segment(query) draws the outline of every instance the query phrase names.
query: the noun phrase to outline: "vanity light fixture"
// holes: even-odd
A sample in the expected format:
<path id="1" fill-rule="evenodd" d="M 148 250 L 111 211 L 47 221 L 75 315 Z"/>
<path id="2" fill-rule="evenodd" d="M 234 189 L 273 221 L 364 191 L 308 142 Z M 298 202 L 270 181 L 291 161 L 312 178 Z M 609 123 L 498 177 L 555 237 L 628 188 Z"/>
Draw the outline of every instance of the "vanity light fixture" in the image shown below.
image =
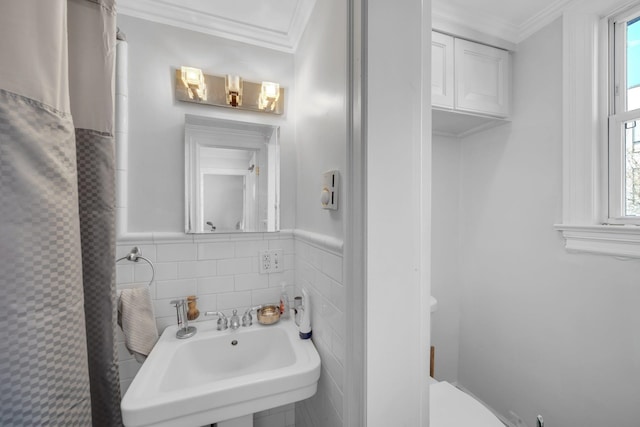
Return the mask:
<path id="1" fill-rule="evenodd" d="M 284 111 L 285 90 L 277 83 L 264 81 L 259 83 L 245 80 L 238 75 L 229 74 L 223 75 L 212 75 L 203 73 L 201 69 L 183 66 L 177 69 L 175 75 L 175 92 L 176 100 L 181 101 L 235 109 L 281 115 Z"/>
<path id="2" fill-rule="evenodd" d="M 227 74 L 225 78 L 225 91 L 228 104 L 235 108 L 242 105 L 243 82 L 241 77 L 236 75 L 231 75 Z"/>
<path id="3" fill-rule="evenodd" d="M 260 95 L 259 102 L 259 109 L 262 110 L 273 111 L 279 98 L 280 94 L 280 87 L 278 83 L 270 82 L 262 82 Z"/>
<path id="4" fill-rule="evenodd" d="M 206 101 L 206 88 L 203 71 L 197 68 L 181 66 L 181 80 L 188 92 L 189 99 L 194 99 L 198 101 Z"/>

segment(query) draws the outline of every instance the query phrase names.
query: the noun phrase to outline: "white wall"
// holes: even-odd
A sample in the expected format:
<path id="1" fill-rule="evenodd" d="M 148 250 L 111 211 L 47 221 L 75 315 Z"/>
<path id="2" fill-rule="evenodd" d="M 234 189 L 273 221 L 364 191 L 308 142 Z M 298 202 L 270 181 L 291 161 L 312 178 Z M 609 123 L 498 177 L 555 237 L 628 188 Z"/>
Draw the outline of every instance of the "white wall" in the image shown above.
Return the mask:
<path id="1" fill-rule="evenodd" d="M 294 62 L 293 55 L 126 16 L 118 15 L 118 26 L 127 35 L 129 55 L 129 189 L 129 205 L 128 226 L 130 232 L 183 232 L 184 226 L 184 115 L 189 114 L 277 125 L 281 126 L 281 229 L 293 228 L 295 221 L 295 195 L 294 96 Z M 205 73 L 218 75 L 237 74 L 250 81 L 278 81 L 286 90 L 285 115 L 278 116 L 193 104 L 177 101 L 174 95 L 175 69 L 187 65 L 201 68 Z"/>
<path id="2" fill-rule="evenodd" d="M 514 59 L 514 102 L 513 123 L 462 139 L 461 240 L 463 282 L 460 331 L 459 382 L 505 416 L 512 409 L 531 427 L 535 425 L 535 416 L 540 412 L 548 426 L 637 426 L 640 418 L 640 336 L 639 332 L 640 262 L 601 256 L 565 253 L 561 236 L 552 225 L 561 221 L 562 155 L 562 43 L 562 22 L 556 21 L 520 44 Z"/>
<path id="3" fill-rule="evenodd" d="M 430 270 L 431 132 L 430 87 L 431 1 L 404 1 L 401 8 L 394 2 L 376 0 L 367 2 L 367 26 L 366 151 L 367 223 L 366 237 L 366 417 L 368 426 L 415 426 L 428 425 L 428 403 L 429 317 Z"/>
<path id="4" fill-rule="evenodd" d="M 140 246 L 145 256 L 155 262 L 156 276 L 151 290 L 159 330 L 175 322 L 175 309 L 168 303 L 173 299 L 197 294 L 200 311 L 222 311 L 229 316 L 235 307 L 240 313 L 248 306 L 279 300 L 281 281 L 288 284 L 290 298 L 294 293 L 295 246 L 292 232 L 207 235 L 182 235 L 184 227 L 184 114 L 191 114 L 275 125 L 280 125 L 281 163 L 281 229 L 292 229 L 295 223 L 295 211 L 294 78 L 293 55 L 248 45 L 190 31 L 125 16 L 118 16 L 118 25 L 127 36 L 128 43 L 129 105 L 128 208 L 128 235 L 117 242 L 117 258 L 124 256 L 132 246 Z M 211 74 L 238 74 L 250 81 L 272 80 L 280 82 L 286 90 L 285 116 L 275 116 L 179 102 L 174 99 L 174 70 L 182 65 L 196 66 Z M 116 275 L 118 287 L 143 286 L 151 279 L 151 271 L 144 262 L 135 264 L 124 261 L 117 264 Z M 283 427 L 295 425 L 293 404 L 254 414 L 255 426 Z M 284 273 L 258 274 L 258 253 L 265 249 L 284 249 Z M 140 366 L 127 352 L 120 334 L 119 339 L 120 372 L 122 388 L 126 390 Z"/>
<path id="5" fill-rule="evenodd" d="M 299 426 L 342 426 L 345 345 L 344 290 L 342 275 L 342 243 L 344 207 L 336 211 L 321 210 L 319 202 L 321 172 L 331 169 L 345 170 L 347 130 L 346 4 L 337 0 L 317 3 L 294 60 L 294 56 L 127 17 L 119 17 L 119 23 L 129 42 L 130 153 L 129 160 L 129 201 L 129 232 L 162 231 L 181 232 L 183 225 L 183 124 L 186 113 L 281 125 L 281 228 L 298 228 L 293 235 L 254 234 L 245 236 L 220 236 L 220 241 L 202 242 L 198 235 L 189 242 L 178 236 L 176 240 L 142 245 L 145 254 L 155 261 L 158 273 L 152 292 L 156 306 L 159 328 L 174 321 L 169 302 L 171 298 L 196 294 L 202 310 L 229 309 L 274 299 L 281 280 L 291 285 L 290 297 L 298 294 L 301 287 L 308 288 L 311 298 L 314 342 L 322 358 L 322 371 L 317 395 L 296 406 Z M 249 80 L 276 80 L 287 88 L 286 116 L 277 117 L 181 103 L 174 101 L 172 69 L 181 65 L 192 65 L 214 74 L 237 73 Z M 257 253 L 262 248 L 281 247 L 285 249 L 285 273 L 275 275 L 257 275 Z M 120 288 L 149 279 L 148 267 L 118 264 L 118 281 Z M 287 407 L 268 414 L 256 414 L 255 421 L 274 426 L 290 425 L 293 417 Z M 121 370 L 126 386 L 139 367 L 121 345 Z M 136 240 L 119 242 L 118 255 L 122 256 Z M 294 274 L 297 291 L 293 292 Z M 294 86 L 301 88 L 298 96 Z"/>
<path id="6" fill-rule="evenodd" d="M 457 381 L 458 362 L 460 308 L 462 281 L 460 269 L 460 222 L 464 215 L 460 210 L 461 174 L 461 142 L 456 138 L 433 135 L 432 204 L 432 280 L 431 293 L 438 301 L 438 310 L 432 314 L 432 328 L 431 344 L 435 346 L 435 378 L 452 382 Z"/>
<path id="7" fill-rule="evenodd" d="M 347 20 L 347 3 L 337 0 L 316 1 L 313 12 L 295 55 L 296 117 L 297 183 L 296 232 L 302 231 L 305 239 L 296 238 L 296 288 L 307 288 L 311 297 L 313 340 L 322 360 L 322 370 L 316 396 L 296 404 L 296 426 L 334 427 L 343 426 L 345 343 L 346 326 L 344 312 L 345 292 L 343 278 L 343 232 L 344 204 L 339 200 L 339 209 L 335 211 L 320 209 L 321 173 L 331 169 L 339 170 L 343 179 L 346 165 L 347 121 Z M 340 186 L 340 197 L 344 197 L 344 181 Z"/>
<path id="8" fill-rule="evenodd" d="M 333 0 L 316 2 L 313 13 L 295 55 L 296 116 L 297 180 L 296 228 L 312 231 L 338 237 L 343 236 L 343 208 L 336 211 L 320 209 L 321 173 L 331 169 L 337 169 L 344 175 L 346 162 L 347 112 L 346 3 Z"/>

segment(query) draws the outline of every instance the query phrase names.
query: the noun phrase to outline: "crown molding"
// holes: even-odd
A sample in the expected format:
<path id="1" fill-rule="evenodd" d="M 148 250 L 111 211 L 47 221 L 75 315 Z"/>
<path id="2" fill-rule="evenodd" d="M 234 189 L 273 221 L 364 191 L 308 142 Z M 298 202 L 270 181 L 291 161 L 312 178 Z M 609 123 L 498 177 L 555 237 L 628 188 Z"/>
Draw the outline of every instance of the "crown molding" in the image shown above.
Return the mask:
<path id="1" fill-rule="evenodd" d="M 571 4 L 575 4 L 577 0 L 557 0 L 537 13 L 521 23 L 515 23 L 496 17 L 492 14 L 486 13 L 479 13 L 442 3 L 433 3 L 433 28 L 445 32 L 465 38 L 471 38 L 482 43 L 509 50 L 516 50 L 518 44 L 559 17 Z"/>
<path id="2" fill-rule="evenodd" d="M 513 50 L 515 46 L 507 47 L 509 45 L 514 45 L 517 38 L 518 30 L 517 26 L 505 20 L 498 18 L 491 14 L 487 13 L 479 13 L 451 5 L 451 4 L 438 2 L 432 4 L 432 14 L 433 28 L 442 32 L 451 33 L 455 32 L 455 35 L 464 38 L 472 38 L 476 41 L 502 48 Z"/>
<path id="3" fill-rule="evenodd" d="M 576 2 L 573 0 L 557 0 L 545 8 L 525 21 L 519 26 L 518 37 L 515 43 L 519 43 L 555 20 L 560 17 L 570 4 Z"/>
<path id="4" fill-rule="evenodd" d="M 176 5 L 174 1 L 164 0 L 120 0 L 118 4 L 118 13 L 150 21 L 186 29 L 267 48 L 290 53 L 294 53 L 315 5 L 315 0 L 302 0 L 298 1 L 287 31 L 279 31 L 265 27 L 249 24 L 207 12 Z"/>

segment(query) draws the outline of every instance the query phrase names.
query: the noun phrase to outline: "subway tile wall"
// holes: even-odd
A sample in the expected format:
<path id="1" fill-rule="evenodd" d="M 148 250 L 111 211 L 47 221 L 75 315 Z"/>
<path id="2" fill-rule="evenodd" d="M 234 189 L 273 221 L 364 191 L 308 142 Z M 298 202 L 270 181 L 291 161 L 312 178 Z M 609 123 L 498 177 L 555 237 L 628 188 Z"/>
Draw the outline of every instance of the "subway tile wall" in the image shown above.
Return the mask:
<path id="1" fill-rule="evenodd" d="M 241 312 L 247 307 L 261 303 L 278 301 L 282 282 L 286 282 L 288 296 L 300 295 L 300 288 L 304 287 L 309 291 L 312 308 L 313 340 L 323 362 L 317 395 L 304 401 L 254 414 L 255 427 L 325 427 L 342 426 L 343 372 L 345 353 L 344 287 L 342 283 L 342 252 L 333 245 L 327 245 L 323 236 L 306 233 L 300 239 L 295 233 L 253 234 L 211 241 L 197 239 L 189 242 L 172 241 L 140 244 L 118 242 L 116 258 L 124 257 L 133 246 L 138 246 L 145 257 L 154 262 L 155 278 L 151 289 L 159 333 L 167 326 L 175 323 L 175 308 L 169 303 L 173 299 L 194 295 L 198 296 L 199 311 L 222 311 L 229 315 L 235 307 Z M 146 285 L 151 280 L 151 268 L 143 261 L 135 263 L 124 260 L 116 264 L 116 281 L 119 289 Z M 141 366 L 127 351 L 122 333 L 118 328 L 118 344 L 121 386 L 123 395 Z M 267 249 L 282 249 L 284 253 L 284 268 L 282 273 L 259 274 L 259 251 Z"/>
<path id="2" fill-rule="evenodd" d="M 197 240 L 186 242 L 147 243 L 141 244 L 119 242 L 116 248 L 116 259 L 125 256 L 133 246 L 138 246 L 144 256 L 153 262 L 155 270 L 155 278 L 151 286 L 151 291 L 159 334 L 166 326 L 176 324 L 175 308 L 170 304 L 171 300 L 192 295 L 198 295 L 198 307 L 201 313 L 208 311 L 221 311 L 229 315 L 235 307 L 241 313 L 248 307 L 262 303 L 279 301 L 282 281 L 286 283 L 288 295 L 292 298 L 294 291 L 295 246 L 292 234 L 253 234 L 218 240 Z M 148 285 L 153 273 L 149 264 L 141 260 L 136 263 L 124 260 L 116 264 L 116 281 L 118 289 Z M 295 427 L 294 404 L 254 414 L 255 427 Z M 124 337 L 119 327 L 117 339 L 121 388 L 123 396 L 141 365 L 129 353 L 124 344 Z M 282 249 L 284 254 L 283 272 L 279 273 L 259 274 L 259 251 L 268 249 Z"/>
<path id="3" fill-rule="evenodd" d="M 299 290 L 302 286 L 307 289 L 311 298 L 313 340 L 321 358 L 322 368 L 317 393 L 309 399 L 296 403 L 295 418 L 297 427 L 343 427 L 343 392 L 345 353 L 345 339 L 346 327 L 344 311 L 346 294 L 343 283 L 343 259 L 341 249 L 337 250 L 331 245 L 325 245 L 322 239 L 295 238 L 296 268 L 296 294 L 300 294 Z"/>

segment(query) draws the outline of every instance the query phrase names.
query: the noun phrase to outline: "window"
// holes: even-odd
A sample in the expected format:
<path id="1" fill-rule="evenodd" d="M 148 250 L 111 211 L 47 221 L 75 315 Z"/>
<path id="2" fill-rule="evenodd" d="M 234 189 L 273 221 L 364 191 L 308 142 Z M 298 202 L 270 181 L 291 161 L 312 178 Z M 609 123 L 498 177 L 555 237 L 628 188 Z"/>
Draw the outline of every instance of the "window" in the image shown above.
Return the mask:
<path id="1" fill-rule="evenodd" d="M 640 7 L 636 7 L 619 15 L 610 20 L 610 58 L 611 90 L 609 112 L 609 205 L 608 222 L 616 224 L 632 223 L 640 225 Z"/>
<path id="2" fill-rule="evenodd" d="M 635 142 L 640 131 L 640 116 L 629 92 L 639 71 L 633 58 L 638 56 L 635 39 L 628 39 L 635 29 L 640 12 L 640 2 L 636 1 L 635 15 L 627 8 L 628 13 L 622 14 L 626 0 L 584 0 L 580 2 L 571 2 L 563 11 L 563 194 L 562 221 L 554 227 L 561 232 L 568 252 L 583 252 L 627 258 L 640 258 L 640 212 L 635 210 L 633 197 L 638 198 L 640 184 L 639 171 L 633 171 L 634 147 L 640 148 Z M 624 81 L 617 98 L 608 77 L 615 75 L 611 65 L 617 56 L 608 54 L 614 27 L 608 17 L 619 17 L 615 22 L 624 23 L 623 61 L 619 53 L 617 57 L 623 68 L 618 67 Z M 615 110 L 615 102 L 621 103 L 620 96 L 624 97 L 623 109 Z M 618 150 L 611 155 L 607 150 L 608 139 L 610 148 Z M 626 163 L 627 157 L 630 161 L 630 168 Z M 608 194 L 615 195 L 610 201 Z M 614 184 L 612 177 L 618 180 Z M 615 169 L 618 173 L 611 173 Z"/>

